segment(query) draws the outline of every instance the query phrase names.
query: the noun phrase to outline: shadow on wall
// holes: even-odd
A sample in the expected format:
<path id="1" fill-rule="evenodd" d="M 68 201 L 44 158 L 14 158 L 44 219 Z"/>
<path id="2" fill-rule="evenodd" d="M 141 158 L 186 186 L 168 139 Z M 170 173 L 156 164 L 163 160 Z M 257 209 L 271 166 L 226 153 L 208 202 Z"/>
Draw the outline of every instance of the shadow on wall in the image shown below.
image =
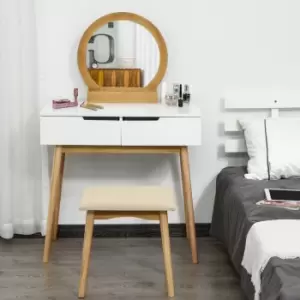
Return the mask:
<path id="1" fill-rule="evenodd" d="M 180 167 L 180 163 L 179 159 L 177 155 L 171 155 L 173 156 L 169 156 L 169 163 L 171 168 L 172 180 L 174 184 L 174 190 L 176 197 L 176 201 L 178 209 L 179 217 L 181 223 L 185 223 L 185 217 L 184 204 L 182 200 L 183 198 L 183 194 L 181 180 Z"/>
<path id="2" fill-rule="evenodd" d="M 241 133 L 225 132 L 225 119 L 228 118 L 236 119 L 240 115 L 235 111 L 225 109 L 225 99 L 221 98 L 219 102 L 220 116 L 216 129 L 216 134 L 218 138 L 218 143 L 216 151 L 216 163 L 211 166 L 214 171 L 217 167 L 222 168 L 229 166 L 237 166 L 246 165 L 247 161 L 247 155 L 243 153 L 226 153 L 225 148 L 225 143 L 227 139 L 241 138 Z M 199 171 L 199 166 L 197 172 L 201 172 L 201 176 L 205 179 L 208 173 L 212 177 L 206 182 L 201 181 L 204 186 L 199 186 L 200 183 L 195 182 L 193 183 L 194 191 L 195 219 L 198 222 L 203 222 L 203 220 L 210 222 L 211 216 L 213 212 L 214 203 L 216 187 L 216 180 L 218 173 L 214 174 L 209 170 L 203 170 Z M 192 160 L 201 166 L 201 151 L 191 151 Z M 191 172 L 193 173 L 193 166 L 191 166 Z"/>
<path id="3" fill-rule="evenodd" d="M 70 57 L 69 66 L 69 76 L 72 80 L 73 84 L 73 86 L 79 88 L 79 101 L 81 102 L 86 101 L 86 97 L 87 95 L 88 89 L 85 83 L 84 82 L 79 70 L 77 60 L 77 53 L 80 40 L 81 36 L 78 36 L 78 40 L 76 40 L 71 48 L 71 52 L 69 56 Z"/>
<path id="4" fill-rule="evenodd" d="M 195 211 L 195 220 L 201 220 L 202 217 L 203 219 L 203 212 L 204 210 L 207 214 L 206 220 L 207 219 L 211 219 L 212 207 L 212 202 L 214 202 L 215 195 L 215 191 L 216 177 L 206 185 L 203 190 L 200 197 L 197 198 L 197 201 L 194 201 L 195 205 L 194 209 Z"/>
<path id="5" fill-rule="evenodd" d="M 70 155 L 66 157 L 66 169 L 65 178 L 74 181 L 79 181 L 83 179 L 87 179 L 93 184 L 92 180 L 105 182 L 107 185 L 107 181 L 115 183 L 120 182 L 126 182 L 130 181 L 147 183 L 147 179 L 151 180 L 150 184 L 160 185 L 166 177 L 167 169 L 166 167 L 162 167 L 164 163 L 164 156 L 156 155 L 147 155 L 147 157 L 142 155 L 119 155 L 105 154 L 101 155 L 91 154 L 87 156 L 81 155 L 76 156 Z"/>
<path id="6" fill-rule="evenodd" d="M 225 120 L 229 118 L 233 120 L 238 118 L 241 114 L 238 114 L 236 110 L 232 110 L 228 109 L 225 108 L 225 98 L 221 98 L 220 101 L 220 111 L 223 116 L 224 114 L 224 117 L 222 121 L 218 123 L 218 136 L 222 142 L 222 143 L 218 145 L 217 155 L 217 159 L 226 161 L 226 165 L 231 166 L 242 166 L 246 165 L 247 161 L 248 158 L 246 153 L 226 153 L 225 148 L 225 144 L 227 139 L 236 139 L 240 138 L 243 134 L 240 132 L 225 132 Z"/>

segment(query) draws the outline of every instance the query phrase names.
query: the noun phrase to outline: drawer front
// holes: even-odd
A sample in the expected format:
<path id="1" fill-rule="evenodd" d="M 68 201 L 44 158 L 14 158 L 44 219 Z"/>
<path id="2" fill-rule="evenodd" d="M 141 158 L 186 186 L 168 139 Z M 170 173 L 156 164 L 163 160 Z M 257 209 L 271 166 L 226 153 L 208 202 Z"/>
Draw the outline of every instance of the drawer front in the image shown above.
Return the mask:
<path id="1" fill-rule="evenodd" d="M 40 117 L 40 141 L 41 145 L 121 145 L 121 127 L 119 118 L 111 117 L 113 118 L 92 118 L 72 117 Z"/>
<path id="2" fill-rule="evenodd" d="M 201 145 L 201 118 L 150 118 L 146 120 L 142 118 L 138 119 L 132 118 L 124 118 L 122 124 L 122 145 L 127 146 L 190 146 Z"/>

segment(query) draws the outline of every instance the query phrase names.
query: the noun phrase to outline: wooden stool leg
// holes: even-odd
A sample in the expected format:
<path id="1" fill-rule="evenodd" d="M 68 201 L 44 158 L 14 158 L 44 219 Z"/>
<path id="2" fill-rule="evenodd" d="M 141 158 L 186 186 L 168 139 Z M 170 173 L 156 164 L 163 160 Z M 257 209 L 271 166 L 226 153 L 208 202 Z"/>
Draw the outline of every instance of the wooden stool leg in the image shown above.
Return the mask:
<path id="1" fill-rule="evenodd" d="M 53 229 L 54 215 L 55 205 L 57 192 L 59 188 L 59 176 L 62 157 L 62 147 L 58 146 L 55 149 L 54 153 L 52 170 L 51 187 L 49 204 L 48 211 L 47 226 L 47 230 L 45 240 L 44 250 L 43 261 L 44 263 L 48 263 L 51 246 Z"/>
<path id="2" fill-rule="evenodd" d="M 187 147 L 182 147 L 180 153 L 181 167 L 182 177 L 183 191 L 185 206 L 186 215 L 187 221 L 186 219 L 188 230 L 187 229 L 192 255 L 192 259 L 193 263 L 197 264 L 198 262 L 197 246 L 196 239 L 195 224 L 194 215 L 194 211 L 192 195 L 191 184 L 190 179 L 189 160 Z"/>
<path id="3" fill-rule="evenodd" d="M 82 263 L 80 280 L 78 296 L 80 298 L 84 298 L 86 293 L 86 286 L 88 273 L 90 257 L 93 233 L 94 221 L 94 213 L 93 211 L 89 211 L 87 212 L 85 229 L 84 242 L 82 256 Z"/>
<path id="4" fill-rule="evenodd" d="M 169 228 L 167 212 L 160 212 L 160 225 L 161 231 L 162 245 L 164 257 L 165 270 L 165 274 L 168 292 L 168 296 L 170 297 L 174 297 L 174 287 L 173 274 L 172 267 L 171 252 L 170 243 L 169 232 Z"/>
<path id="5" fill-rule="evenodd" d="M 65 158 L 65 154 L 63 152 L 62 155 L 60 167 L 58 183 L 58 188 L 55 201 L 55 210 L 54 215 L 53 234 L 52 238 L 53 240 L 57 240 L 58 228 L 59 214 L 60 210 L 61 196 L 63 179 L 64 169 Z"/>

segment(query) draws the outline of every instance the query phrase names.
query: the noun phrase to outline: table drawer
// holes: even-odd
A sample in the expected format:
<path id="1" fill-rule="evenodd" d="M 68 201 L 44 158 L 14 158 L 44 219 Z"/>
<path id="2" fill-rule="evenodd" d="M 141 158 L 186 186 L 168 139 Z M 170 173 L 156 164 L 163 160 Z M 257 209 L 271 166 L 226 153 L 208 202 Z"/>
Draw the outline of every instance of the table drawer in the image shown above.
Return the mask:
<path id="1" fill-rule="evenodd" d="M 124 117 L 122 124 L 122 145 L 127 146 L 184 146 L 201 145 L 201 118 L 186 118 L 182 117 L 178 118 L 136 118 Z"/>
<path id="2" fill-rule="evenodd" d="M 105 118 L 99 117 L 89 117 L 85 118 L 81 117 L 40 117 L 40 141 L 41 145 L 121 145 L 121 130 L 120 119 L 117 117 L 109 117 Z"/>

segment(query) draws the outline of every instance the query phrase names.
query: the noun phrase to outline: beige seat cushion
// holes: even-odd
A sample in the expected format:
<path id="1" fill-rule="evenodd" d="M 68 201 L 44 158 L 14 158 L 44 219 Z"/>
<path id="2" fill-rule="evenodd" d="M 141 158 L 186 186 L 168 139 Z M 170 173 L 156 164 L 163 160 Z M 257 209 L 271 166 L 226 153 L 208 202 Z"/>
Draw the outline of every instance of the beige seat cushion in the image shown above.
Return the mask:
<path id="1" fill-rule="evenodd" d="M 84 193 L 81 201 L 80 208 L 82 210 L 111 211 L 164 211 L 175 210 L 176 208 L 174 193 L 172 188 L 152 186 L 110 186 L 106 187 L 90 187 L 84 190 Z"/>

